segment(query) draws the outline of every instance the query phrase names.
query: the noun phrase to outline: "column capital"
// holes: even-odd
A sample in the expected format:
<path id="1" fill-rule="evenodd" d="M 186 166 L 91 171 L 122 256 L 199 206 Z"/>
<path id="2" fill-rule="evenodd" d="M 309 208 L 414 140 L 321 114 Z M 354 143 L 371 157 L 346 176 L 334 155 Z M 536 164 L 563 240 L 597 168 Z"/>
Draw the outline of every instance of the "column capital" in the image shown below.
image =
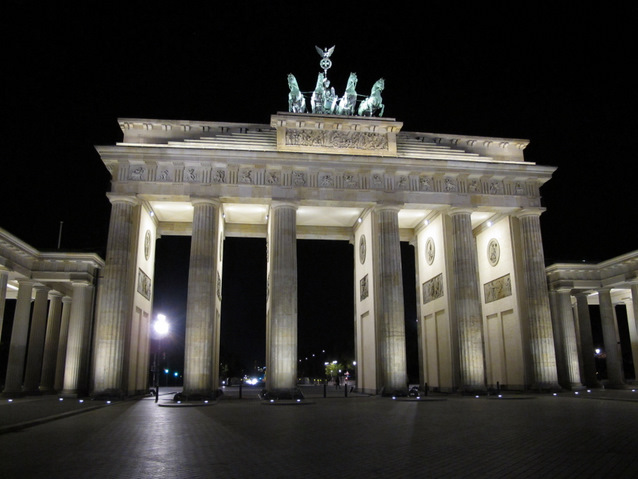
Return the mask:
<path id="1" fill-rule="evenodd" d="M 221 202 L 218 198 L 210 197 L 191 196 L 190 199 L 192 205 L 194 206 L 200 204 L 212 204 L 212 205 L 217 207 L 221 206 Z"/>
<path id="2" fill-rule="evenodd" d="M 271 203 L 270 208 L 274 210 L 275 209 L 285 207 L 292 208 L 296 211 L 298 208 L 298 203 L 291 201 L 277 200 L 273 200 Z"/>
<path id="3" fill-rule="evenodd" d="M 525 217 L 528 216 L 534 216 L 541 217 L 539 216 L 547 210 L 544 208 L 539 207 L 537 208 L 522 208 L 521 210 L 513 212 L 512 216 L 519 218 Z"/>
<path id="4" fill-rule="evenodd" d="M 62 298 L 63 294 L 55 290 L 50 290 L 48 294 L 50 300 L 51 299 L 58 298 Z"/>
<path id="5" fill-rule="evenodd" d="M 477 211 L 477 210 L 470 207 L 451 207 L 446 210 L 446 212 L 449 216 L 453 216 L 463 214 L 467 214 L 471 215 L 473 213 Z"/>
<path id="6" fill-rule="evenodd" d="M 379 203 L 374 206 L 374 211 L 395 211 L 399 212 L 405 204 L 401 203 Z"/>
<path id="7" fill-rule="evenodd" d="M 72 297 L 68 296 L 63 296 L 62 299 L 62 303 L 67 303 L 67 304 L 72 302 Z"/>
<path id="8" fill-rule="evenodd" d="M 134 206 L 140 204 L 140 200 L 134 195 L 114 193 L 108 192 L 106 195 L 109 200 L 111 204 L 120 203 L 127 203 Z"/>

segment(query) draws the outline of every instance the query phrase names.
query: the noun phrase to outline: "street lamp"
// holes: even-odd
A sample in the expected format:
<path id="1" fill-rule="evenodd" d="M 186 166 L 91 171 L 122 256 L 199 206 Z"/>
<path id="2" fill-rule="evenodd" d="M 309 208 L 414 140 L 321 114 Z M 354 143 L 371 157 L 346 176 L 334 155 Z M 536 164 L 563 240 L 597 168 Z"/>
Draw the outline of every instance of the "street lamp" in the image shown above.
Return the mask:
<path id="1" fill-rule="evenodd" d="M 155 401 L 157 404 L 159 397 L 159 387 L 160 383 L 158 357 L 159 353 L 161 353 L 161 342 L 162 338 L 166 336 L 170 330 L 170 326 L 165 315 L 159 313 L 156 320 L 153 324 L 153 328 L 156 337 L 158 341 L 157 349 L 155 353 L 154 363 L 155 379 Z"/>

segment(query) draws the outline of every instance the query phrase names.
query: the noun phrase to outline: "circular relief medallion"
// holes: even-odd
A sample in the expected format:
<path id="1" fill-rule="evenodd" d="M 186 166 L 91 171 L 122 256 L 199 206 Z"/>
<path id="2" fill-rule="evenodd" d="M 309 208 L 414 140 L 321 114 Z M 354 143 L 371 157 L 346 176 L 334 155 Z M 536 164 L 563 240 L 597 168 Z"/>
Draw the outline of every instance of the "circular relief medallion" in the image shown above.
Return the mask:
<path id="1" fill-rule="evenodd" d="M 488 242 L 487 253 L 488 260 L 491 266 L 495 266 L 498 264 L 500 257 L 500 246 L 497 240 L 493 238 Z"/>
<path id="2" fill-rule="evenodd" d="M 360 264 L 364 264 L 366 257 L 366 240 L 365 235 L 361 235 L 359 245 L 359 254 Z"/>
<path id="3" fill-rule="evenodd" d="M 150 230 L 147 230 L 145 234 L 144 245 L 144 255 L 146 260 L 148 260 L 150 255 L 151 245 L 151 235 Z"/>
<path id="4" fill-rule="evenodd" d="M 426 261 L 428 265 L 432 265 L 433 262 L 435 258 L 435 244 L 433 238 L 429 237 L 426 241 L 425 248 L 425 255 Z"/>

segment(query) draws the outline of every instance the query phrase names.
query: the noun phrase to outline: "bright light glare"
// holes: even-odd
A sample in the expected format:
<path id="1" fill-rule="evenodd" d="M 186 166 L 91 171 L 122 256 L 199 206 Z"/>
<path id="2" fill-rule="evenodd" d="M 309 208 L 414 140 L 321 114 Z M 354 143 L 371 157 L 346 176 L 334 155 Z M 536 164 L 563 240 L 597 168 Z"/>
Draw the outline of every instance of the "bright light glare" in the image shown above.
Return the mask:
<path id="1" fill-rule="evenodd" d="M 166 316 L 162 314 L 158 314 L 157 319 L 154 323 L 153 328 L 157 335 L 161 336 L 165 336 L 169 332 L 170 326 L 167 321 Z"/>

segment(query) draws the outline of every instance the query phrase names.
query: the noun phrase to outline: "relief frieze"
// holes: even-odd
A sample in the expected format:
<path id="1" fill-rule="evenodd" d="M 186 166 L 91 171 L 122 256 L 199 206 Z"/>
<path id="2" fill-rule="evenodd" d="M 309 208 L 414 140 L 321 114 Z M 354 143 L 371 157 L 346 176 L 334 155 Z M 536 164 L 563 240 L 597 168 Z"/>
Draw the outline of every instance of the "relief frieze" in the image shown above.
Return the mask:
<path id="1" fill-rule="evenodd" d="M 368 297 L 369 295 L 368 275 L 366 274 L 360 281 L 360 301 L 362 301 Z"/>
<path id="2" fill-rule="evenodd" d="M 509 274 L 506 275 L 484 284 L 485 303 L 487 304 L 512 295 L 511 279 Z"/>
<path id="3" fill-rule="evenodd" d="M 286 130 L 285 141 L 286 146 L 313 147 L 348 149 L 377 150 L 388 150 L 388 139 L 386 135 L 370 132 L 331 130 L 290 129 Z"/>
<path id="4" fill-rule="evenodd" d="M 423 304 L 426 304 L 439 298 L 443 296 L 444 294 L 443 276 L 441 272 L 440 274 L 427 281 L 423 283 L 422 288 Z"/>
<path id="5" fill-rule="evenodd" d="M 150 277 L 143 272 L 142 269 L 138 269 L 137 292 L 141 294 L 145 299 L 150 300 L 151 298 L 152 286 Z"/>

